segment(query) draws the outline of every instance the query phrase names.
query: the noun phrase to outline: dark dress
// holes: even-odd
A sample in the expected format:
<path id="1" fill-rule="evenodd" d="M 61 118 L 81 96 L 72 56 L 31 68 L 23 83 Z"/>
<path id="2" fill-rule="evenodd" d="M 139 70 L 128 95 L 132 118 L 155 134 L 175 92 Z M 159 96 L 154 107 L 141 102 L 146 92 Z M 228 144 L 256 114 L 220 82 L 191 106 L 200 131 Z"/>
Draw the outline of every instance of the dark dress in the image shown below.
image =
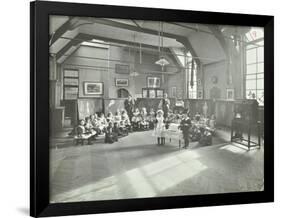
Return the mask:
<path id="1" fill-rule="evenodd" d="M 170 100 L 168 99 L 163 99 L 165 98 L 161 99 L 162 111 L 163 109 L 164 115 L 165 120 L 167 118 L 170 105 Z"/>
<path id="2" fill-rule="evenodd" d="M 130 99 L 126 99 L 124 102 L 124 107 L 127 112 L 128 115 L 131 122 L 131 120 L 133 115 L 134 107 L 135 103 L 133 99 L 129 100 Z"/>

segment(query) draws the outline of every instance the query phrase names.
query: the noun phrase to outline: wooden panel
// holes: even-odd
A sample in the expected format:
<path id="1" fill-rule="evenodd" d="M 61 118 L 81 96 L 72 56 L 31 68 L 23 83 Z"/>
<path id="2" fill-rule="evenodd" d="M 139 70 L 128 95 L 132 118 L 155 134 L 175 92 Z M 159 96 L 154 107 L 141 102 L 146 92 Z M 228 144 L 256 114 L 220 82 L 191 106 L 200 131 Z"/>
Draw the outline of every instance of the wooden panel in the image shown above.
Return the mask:
<path id="1" fill-rule="evenodd" d="M 103 111 L 103 99 L 101 98 L 95 98 L 91 99 L 78 99 L 77 104 L 78 102 L 78 119 L 84 119 L 84 118 L 89 116 L 94 113 Z"/>
<path id="2" fill-rule="evenodd" d="M 125 99 L 104 99 L 104 113 L 107 114 L 108 112 L 112 112 L 114 115 L 115 113 L 118 109 L 120 110 L 124 109 L 124 103 Z"/>

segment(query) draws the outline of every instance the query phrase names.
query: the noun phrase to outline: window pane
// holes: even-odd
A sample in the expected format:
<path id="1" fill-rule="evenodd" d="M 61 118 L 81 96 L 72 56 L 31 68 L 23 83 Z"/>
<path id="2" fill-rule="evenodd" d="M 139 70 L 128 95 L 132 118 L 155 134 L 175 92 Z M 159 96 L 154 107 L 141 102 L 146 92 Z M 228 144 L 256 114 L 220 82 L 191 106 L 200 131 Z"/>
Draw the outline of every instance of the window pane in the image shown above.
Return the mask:
<path id="1" fill-rule="evenodd" d="M 264 62 L 264 47 L 260 47 L 256 50 L 258 51 L 258 62 Z"/>
<path id="2" fill-rule="evenodd" d="M 257 79 L 263 79 L 264 78 L 264 74 L 263 73 L 259 73 L 258 75 L 257 73 Z"/>
<path id="3" fill-rule="evenodd" d="M 256 99 L 256 90 L 247 90 L 246 92 L 247 96 L 246 94 L 247 99 Z"/>
<path id="4" fill-rule="evenodd" d="M 264 63 L 259 63 L 258 66 L 258 72 L 261 73 L 259 72 L 264 72 Z"/>
<path id="5" fill-rule="evenodd" d="M 256 50 L 258 49 L 250 49 L 252 50 L 247 50 L 247 64 L 253 63 L 257 62 L 256 57 Z"/>
<path id="6" fill-rule="evenodd" d="M 256 89 L 256 80 L 247 80 L 246 83 L 246 89 Z"/>
<path id="7" fill-rule="evenodd" d="M 249 74 L 251 75 L 246 75 L 246 80 L 255 80 L 256 78 L 256 74 Z"/>
<path id="8" fill-rule="evenodd" d="M 257 82 L 257 89 L 264 89 L 264 80 L 262 79 L 258 79 Z"/>
<path id="9" fill-rule="evenodd" d="M 251 64 L 253 65 L 247 65 L 247 74 L 255 74 L 256 72 L 256 64 Z"/>

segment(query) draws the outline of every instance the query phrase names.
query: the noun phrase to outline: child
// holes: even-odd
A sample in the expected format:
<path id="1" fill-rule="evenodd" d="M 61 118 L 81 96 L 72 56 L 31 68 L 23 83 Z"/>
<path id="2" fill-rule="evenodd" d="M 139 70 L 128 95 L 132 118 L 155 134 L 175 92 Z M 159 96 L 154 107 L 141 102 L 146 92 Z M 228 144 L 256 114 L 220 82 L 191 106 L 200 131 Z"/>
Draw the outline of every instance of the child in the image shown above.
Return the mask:
<path id="1" fill-rule="evenodd" d="M 106 119 L 104 114 L 102 113 L 101 112 L 99 119 L 98 118 L 99 124 L 100 125 L 105 128 L 108 126 L 108 123 Z"/>
<path id="2" fill-rule="evenodd" d="M 109 122 L 114 122 L 114 118 L 112 112 L 110 112 L 107 114 L 106 120 L 109 124 Z"/>
<path id="3" fill-rule="evenodd" d="M 186 149 L 189 145 L 189 130 L 191 126 L 191 121 L 187 114 L 187 111 L 185 111 L 183 115 L 183 119 L 182 119 L 179 127 L 181 130 L 183 134 L 184 142 L 184 148 Z"/>
<path id="4" fill-rule="evenodd" d="M 197 112 L 195 115 L 195 122 L 198 123 L 200 122 L 201 118 L 200 114 Z"/>
<path id="5" fill-rule="evenodd" d="M 135 130 L 135 131 L 140 129 L 140 121 L 141 121 L 139 109 L 137 108 L 136 107 L 134 114 L 133 112 L 132 122 L 133 130 Z"/>
<path id="6" fill-rule="evenodd" d="M 154 128 L 154 123 L 156 118 L 155 117 L 155 112 L 153 108 L 151 108 L 149 113 L 148 118 L 149 128 L 152 129 Z"/>
<path id="7" fill-rule="evenodd" d="M 117 112 L 115 114 L 114 118 L 114 122 L 118 123 L 119 124 L 121 120 L 121 114 L 119 110 L 117 110 Z"/>
<path id="8" fill-rule="evenodd" d="M 123 136 L 127 136 L 129 131 L 129 130 L 126 126 L 123 120 L 121 120 L 119 125 L 119 129 L 122 135 Z"/>
<path id="9" fill-rule="evenodd" d="M 140 114 L 140 119 L 141 117 L 140 124 L 140 128 L 143 130 L 147 130 L 149 126 L 149 124 L 147 120 L 147 112 L 145 107 L 143 107 Z"/>
<path id="10" fill-rule="evenodd" d="M 117 139 L 115 140 L 118 141 L 118 136 L 123 136 L 122 132 L 120 130 L 119 125 L 116 121 L 113 125 L 113 132 L 115 135 Z"/>
<path id="11" fill-rule="evenodd" d="M 171 110 L 169 110 L 168 113 L 167 117 L 165 121 L 167 122 L 165 122 L 166 126 L 165 124 L 166 129 L 168 129 L 170 124 L 170 123 L 174 122 L 175 118 L 175 116 Z"/>
<path id="12" fill-rule="evenodd" d="M 214 113 L 211 117 L 211 119 L 209 121 L 209 126 L 211 130 L 215 131 L 216 125 L 216 119 Z"/>
<path id="13" fill-rule="evenodd" d="M 82 146 L 83 144 L 83 139 L 85 139 L 87 138 L 85 137 L 90 135 L 90 137 L 87 137 L 88 141 L 88 144 L 92 144 L 92 142 L 95 138 L 96 132 L 93 130 L 89 129 L 89 126 L 85 124 L 87 124 L 84 119 L 81 119 L 79 122 L 79 124 L 76 129 L 78 140 L 76 141 L 78 145 L 79 140 L 82 140 Z M 90 122 L 88 121 L 87 121 L 88 123 Z M 89 120 L 88 118 L 87 120 Z"/>
<path id="14" fill-rule="evenodd" d="M 126 127 L 127 131 L 131 131 L 130 132 L 132 131 L 132 128 L 130 120 L 128 115 L 126 111 L 127 110 L 123 110 L 121 116 L 121 120 L 123 124 L 121 125 L 124 125 Z"/>
<path id="15" fill-rule="evenodd" d="M 85 121 L 86 120 L 82 119 L 80 121 L 79 119 L 79 124 L 76 128 L 77 135 L 80 137 L 82 137 L 83 133 L 84 135 L 86 131 L 85 130 Z"/>
<path id="16" fill-rule="evenodd" d="M 157 112 L 156 119 L 156 124 L 155 128 L 154 133 L 157 138 L 157 144 L 160 145 L 164 145 L 165 143 L 165 136 L 164 138 L 165 130 L 164 116 L 164 112 L 162 110 L 158 110 Z"/>
<path id="17" fill-rule="evenodd" d="M 97 135 L 101 134 L 102 131 L 99 127 L 99 122 L 97 113 L 94 113 L 96 114 L 90 115 L 90 120 L 92 128 L 97 132 Z"/>
<path id="18" fill-rule="evenodd" d="M 206 129 L 202 128 L 202 136 L 199 142 L 201 145 L 206 146 L 211 145 L 212 143 L 212 136 L 211 132 Z"/>
<path id="19" fill-rule="evenodd" d="M 105 133 L 105 143 L 115 143 L 113 142 L 118 141 L 118 137 L 117 137 L 116 133 L 113 132 L 113 125 L 111 121 L 110 123 L 109 121 L 108 126 L 105 131 L 106 135 Z"/>

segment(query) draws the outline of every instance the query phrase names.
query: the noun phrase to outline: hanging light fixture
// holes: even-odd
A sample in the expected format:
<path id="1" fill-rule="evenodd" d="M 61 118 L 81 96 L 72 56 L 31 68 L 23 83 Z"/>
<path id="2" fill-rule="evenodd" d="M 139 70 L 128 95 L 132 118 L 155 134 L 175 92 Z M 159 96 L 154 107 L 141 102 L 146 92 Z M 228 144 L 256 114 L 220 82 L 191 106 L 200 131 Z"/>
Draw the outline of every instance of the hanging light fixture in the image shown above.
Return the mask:
<path id="1" fill-rule="evenodd" d="M 134 68 L 132 72 L 131 71 L 130 76 L 134 77 L 139 76 L 139 74 L 136 70 L 135 65 L 135 56 L 134 59 Z M 136 32 L 134 35 L 134 43 L 136 43 L 135 37 L 136 39 Z M 133 53 L 136 54 L 136 53 L 137 52 Z M 129 48 L 130 50 L 130 47 Z"/>
<path id="2" fill-rule="evenodd" d="M 163 72 L 165 66 L 169 64 L 169 63 L 164 57 L 162 53 L 163 47 L 163 23 L 161 22 L 160 21 L 159 26 L 159 53 L 160 58 L 159 60 L 155 62 L 155 64 L 160 65 Z"/>

